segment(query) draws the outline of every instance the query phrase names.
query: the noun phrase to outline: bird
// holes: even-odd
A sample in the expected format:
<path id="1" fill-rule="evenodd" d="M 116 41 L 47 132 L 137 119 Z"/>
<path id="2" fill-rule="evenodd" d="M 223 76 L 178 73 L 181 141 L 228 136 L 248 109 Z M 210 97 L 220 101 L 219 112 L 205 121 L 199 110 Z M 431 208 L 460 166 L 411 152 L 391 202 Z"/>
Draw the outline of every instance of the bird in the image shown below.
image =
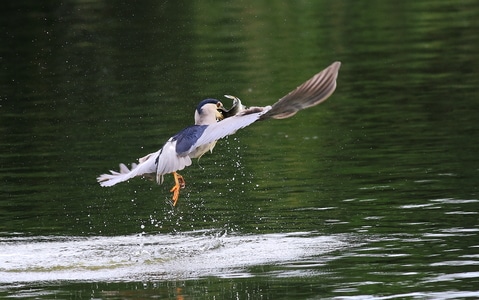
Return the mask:
<path id="1" fill-rule="evenodd" d="M 138 163 L 132 163 L 130 169 L 124 164 L 119 164 L 120 170 L 100 175 L 96 179 L 102 187 L 109 187 L 139 176 L 155 180 L 157 184 L 163 184 L 165 174 L 173 174 L 175 184 L 170 190 L 172 194 L 171 205 L 176 206 L 181 189 L 186 185 L 184 178 L 178 172 L 191 165 L 194 158 L 200 159 L 206 152 L 212 152 L 218 140 L 233 134 L 238 130 L 250 125 L 255 122 L 270 119 L 283 119 L 291 117 L 299 111 L 319 104 L 326 100 L 336 90 L 336 83 L 341 63 L 337 60 L 273 104 L 263 107 L 259 106 L 245 107 L 239 98 L 229 95 L 224 96 L 234 100 L 231 108 L 227 110 L 221 101 L 213 98 L 208 98 L 201 101 L 197 106 L 194 114 L 195 124 L 185 128 L 169 138 L 159 150 L 138 159 Z"/>

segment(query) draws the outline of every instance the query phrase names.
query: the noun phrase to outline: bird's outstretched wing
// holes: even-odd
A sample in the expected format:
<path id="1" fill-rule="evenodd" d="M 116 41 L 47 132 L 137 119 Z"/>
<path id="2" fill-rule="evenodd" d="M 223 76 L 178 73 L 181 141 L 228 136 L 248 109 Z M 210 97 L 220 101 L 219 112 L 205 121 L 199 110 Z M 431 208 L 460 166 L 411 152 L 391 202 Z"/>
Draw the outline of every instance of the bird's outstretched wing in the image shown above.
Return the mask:
<path id="1" fill-rule="evenodd" d="M 241 111 L 233 116 L 208 126 L 198 140 L 192 146 L 190 150 L 217 140 L 229 135 L 233 134 L 238 130 L 247 126 L 259 120 L 263 120 L 271 118 L 282 119 L 290 117 L 300 110 L 316 105 L 326 100 L 334 91 L 336 87 L 336 81 L 341 62 L 335 62 L 328 67 L 315 75 L 271 106 L 261 107 L 253 107 Z"/>
<path id="2" fill-rule="evenodd" d="M 131 167 L 131 170 L 123 164 L 120 164 L 120 172 L 110 170 L 111 174 L 106 173 L 99 176 L 97 179 L 101 186 L 106 187 L 112 186 L 120 182 L 122 182 L 138 176 L 144 176 L 150 174 L 156 175 L 156 163 L 155 161 L 161 151 L 161 150 L 154 153 L 151 153 L 140 159 L 138 164 L 134 163 Z"/>
<path id="3" fill-rule="evenodd" d="M 260 121 L 269 118 L 282 119 L 290 117 L 297 113 L 300 110 L 317 105 L 327 99 L 334 91 L 336 87 L 336 81 L 341 63 L 339 62 L 334 62 L 334 63 L 319 73 L 318 73 L 291 92 L 272 105 L 272 109 L 267 112 L 260 117 Z"/>

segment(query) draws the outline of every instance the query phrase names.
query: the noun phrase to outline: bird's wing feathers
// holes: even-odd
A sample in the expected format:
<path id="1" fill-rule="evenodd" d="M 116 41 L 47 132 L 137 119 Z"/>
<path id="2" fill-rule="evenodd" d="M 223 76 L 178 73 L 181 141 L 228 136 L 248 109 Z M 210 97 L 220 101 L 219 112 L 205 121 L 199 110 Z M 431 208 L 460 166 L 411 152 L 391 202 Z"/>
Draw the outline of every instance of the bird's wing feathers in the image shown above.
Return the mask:
<path id="1" fill-rule="evenodd" d="M 110 170 L 111 174 L 104 174 L 100 175 L 97 179 L 101 186 L 106 187 L 112 186 L 118 183 L 128 180 L 137 176 L 141 176 L 147 174 L 156 173 L 156 168 L 155 159 L 159 154 L 162 151 L 160 150 L 154 153 L 151 153 L 144 157 L 139 159 L 139 164 L 132 164 L 131 170 L 127 168 L 124 164 L 120 164 L 120 172 L 112 171 Z"/>
<path id="2" fill-rule="evenodd" d="M 336 87 L 336 81 L 341 63 L 339 62 L 335 62 L 319 73 L 315 75 L 310 79 L 272 105 L 273 108 L 259 118 L 262 120 L 270 118 L 281 119 L 290 117 L 297 113 L 298 111 L 318 104 L 326 100 L 334 91 Z"/>
<path id="3" fill-rule="evenodd" d="M 222 120 L 216 123 L 207 126 L 203 133 L 197 141 L 191 148 L 190 151 L 200 146 L 205 145 L 218 140 L 227 136 L 233 134 L 238 130 L 247 126 L 253 123 L 258 120 L 264 114 L 271 109 L 271 106 L 264 107 L 252 107 L 246 110 L 242 111 L 236 115 Z"/>
<path id="4" fill-rule="evenodd" d="M 263 107 L 253 107 L 242 111 L 238 114 L 208 126 L 195 144 L 189 149 L 191 150 L 199 146 L 204 145 L 235 133 L 239 129 L 243 128 L 253 123 L 258 120 L 264 120 L 270 118 L 281 119 L 291 117 L 300 110 L 316 105 L 326 100 L 334 91 L 336 87 L 336 81 L 341 62 L 335 62 L 298 87 L 271 106 Z"/>

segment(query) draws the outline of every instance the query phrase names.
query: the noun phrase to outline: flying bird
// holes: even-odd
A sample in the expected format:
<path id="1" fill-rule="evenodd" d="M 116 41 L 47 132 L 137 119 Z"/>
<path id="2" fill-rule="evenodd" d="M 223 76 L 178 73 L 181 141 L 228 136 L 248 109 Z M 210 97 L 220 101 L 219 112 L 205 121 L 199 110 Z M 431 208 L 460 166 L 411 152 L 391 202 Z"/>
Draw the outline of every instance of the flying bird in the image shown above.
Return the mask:
<path id="1" fill-rule="evenodd" d="M 225 95 L 225 97 L 233 99 L 233 105 L 228 111 L 219 100 L 210 98 L 200 102 L 195 111 L 195 124 L 185 128 L 173 136 L 164 144 L 162 148 L 139 159 L 137 163 L 133 163 L 130 170 L 125 164 L 120 164 L 120 171 L 110 171 L 110 173 L 100 175 L 97 179 L 101 186 L 108 187 L 138 176 L 154 179 L 159 185 L 163 182 L 165 174 L 173 174 L 175 184 L 169 191 L 173 193 L 172 204 L 176 205 L 179 197 L 180 189 L 185 187 L 185 179 L 176 172 L 192 164 L 192 158 L 199 158 L 208 151 L 212 151 L 216 143 L 220 139 L 233 134 L 238 130 L 258 121 L 269 119 L 282 119 L 291 117 L 299 111 L 306 108 L 314 106 L 326 100 L 336 89 L 336 81 L 341 63 L 335 61 L 329 67 L 318 73 L 272 105 L 263 107 L 245 107 L 237 97 Z"/>

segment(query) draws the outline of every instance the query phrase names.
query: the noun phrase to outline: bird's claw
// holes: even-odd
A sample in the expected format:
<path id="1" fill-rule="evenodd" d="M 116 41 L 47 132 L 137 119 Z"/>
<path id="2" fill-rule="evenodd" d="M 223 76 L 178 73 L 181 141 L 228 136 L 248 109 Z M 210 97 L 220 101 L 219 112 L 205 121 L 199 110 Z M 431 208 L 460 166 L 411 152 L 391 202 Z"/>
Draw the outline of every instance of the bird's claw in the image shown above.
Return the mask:
<path id="1" fill-rule="evenodd" d="M 182 189 L 185 188 L 186 183 L 185 182 L 184 178 L 180 175 L 178 173 L 178 183 L 181 189 L 182 187 Z"/>

